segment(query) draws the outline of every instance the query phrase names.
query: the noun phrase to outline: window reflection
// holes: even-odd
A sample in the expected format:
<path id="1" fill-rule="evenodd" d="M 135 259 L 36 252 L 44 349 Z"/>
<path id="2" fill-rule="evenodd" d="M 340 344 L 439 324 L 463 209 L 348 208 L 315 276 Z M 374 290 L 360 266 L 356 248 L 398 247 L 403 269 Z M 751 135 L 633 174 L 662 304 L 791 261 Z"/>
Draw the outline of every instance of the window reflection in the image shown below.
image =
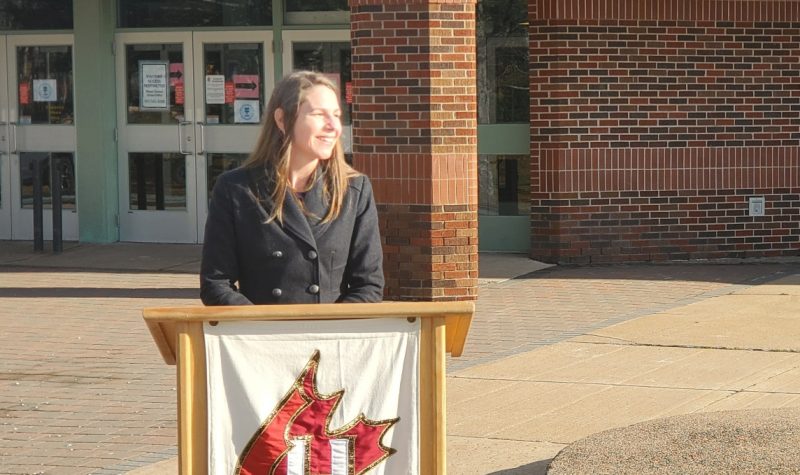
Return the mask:
<path id="1" fill-rule="evenodd" d="M 32 209 L 34 196 L 34 181 L 36 165 L 38 164 L 39 178 L 42 186 L 43 208 L 52 208 L 52 199 L 51 182 L 54 170 L 60 181 L 62 201 L 62 209 L 74 210 L 76 202 L 75 195 L 75 171 L 72 153 L 21 152 L 20 157 L 20 165 L 21 203 L 23 209 Z"/>
<path id="2" fill-rule="evenodd" d="M 529 121 L 529 99 L 527 21 L 527 4 L 520 0 L 481 0 L 477 6 L 477 19 L 476 32 L 477 36 L 478 92 L 478 116 L 480 124 L 511 123 L 524 123 Z"/>
<path id="3" fill-rule="evenodd" d="M 259 123 L 260 114 L 255 115 L 251 121 L 245 121 L 235 114 L 237 108 L 248 104 L 262 112 L 265 105 L 263 49 L 262 43 L 235 43 L 233 44 L 204 44 L 205 73 L 204 98 L 206 116 L 206 123 L 210 125 L 242 123 L 246 124 Z"/>
<path id="4" fill-rule="evenodd" d="M 528 215 L 530 203 L 530 157 L 526 155 L 480 155 L 479 160 L 479 213 L 483 215 L 496 215 L 505 216 Z"/>
<path id="5" fill-rule="evenodd" d="M 173 0 L 168 2 L 161 0 L 119 0 L 119 28 L 167 27 L 210 27 L 233 26 L 267 26 L 272 24 L 272 4 L 270 0 Z"/>
<path id="6" fill-rule="evenodd" d="M 183 74 L 184 70 L 182 44 L 141 44 L 127 45 L 126 49 L 127 99 L 127 115 L 129 124 L 172 124 L 182 121 L 184 117 L 185 89 Z M 148 62 L 152 64 L 165 63 L 169 74 L 168 90 L 164 92 L 167 96 L 168 108 L 164 110 L 146 110 L 142 105 L 141 65 Z"/>
<path id="7" fill-rule="evenodd" d="M 172 153 L 129 153 L 129 193 L 130 197 L 129 206 L 131 210 L 186 210 L 186 160 L 184 155 Z"/>
<path id="8" fill-rule="evenodd" d="M 349 11 L 349 8 L 347 0 L 286 0 L 286 8 L 288 12 L 313 11 Z"/>
<path id="9" fill-rule="evenodd" d="M 247 158 L 249 154 L 233 153 L 208 153 L 207 186 L 208 195 L 209 201 L 212 195 L 212 191 L 218 177 L 226 171 L 234 169 L 240 166 Z"/>
<path id="10" fill-rule="evenodd" d="M 0 29 L 7 30 L 34 30 L 73 29 L 73 0 L 1 0 L 0 5 Z"/>
<path id="11" fill-rule="evenodd" d="M 73 124 L 73 85 L 72 62 L 72 47 L 67 44 L 57 46 L 23 46 L 17 48 L 17 53 L 19 124 L 23 125 L 38 124 Z"/>

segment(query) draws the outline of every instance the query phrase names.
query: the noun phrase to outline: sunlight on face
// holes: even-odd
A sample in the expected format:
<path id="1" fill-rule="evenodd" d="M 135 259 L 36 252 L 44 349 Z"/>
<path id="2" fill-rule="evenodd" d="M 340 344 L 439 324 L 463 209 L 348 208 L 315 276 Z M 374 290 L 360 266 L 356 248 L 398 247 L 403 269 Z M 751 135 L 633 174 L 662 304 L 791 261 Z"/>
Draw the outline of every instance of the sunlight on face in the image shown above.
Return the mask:
<path id="1" fill-rule="evenodd" d="M 331 158 L 337 141 L 342 134 L 341 112 L 337 95 L 334 91 L 324 85 L 317 85 L 311 88 L 299 108 L 297 117 L 292 134 L 292 154 L 291 159 L 297 163 L 306 163 L 316 160 L 326 160 Z"/>

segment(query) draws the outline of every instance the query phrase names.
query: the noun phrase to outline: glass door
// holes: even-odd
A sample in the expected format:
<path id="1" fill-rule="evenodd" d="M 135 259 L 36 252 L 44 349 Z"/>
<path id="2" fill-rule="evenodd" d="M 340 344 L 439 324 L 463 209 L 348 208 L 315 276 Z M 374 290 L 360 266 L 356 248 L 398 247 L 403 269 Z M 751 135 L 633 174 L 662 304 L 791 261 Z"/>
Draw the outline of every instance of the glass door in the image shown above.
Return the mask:
<path id="1" fill-rule="evenodd" d="M 336 84 L 340 91 L 340 101 L 342 109 L 342 143 L 346 154 L 350 154 L 352 150 L 352 123 L 351 119 L 352 107 L 351 58 L 350 35 L 349 30 L 321 30 L 317 31 L 285 30 L 283 34 L 284 47 L 283 52 L 283 63 L 287 71 L 304 70 L 310 70 L 324 73 Z"/>
<path id="2" fill-rule="evenodd" d="M 15 35 L 6 37 L 5 44 L 6 92 L 5 111 L 0 114 L 1 129 L 6 131 L 4 143 L 5 151 L 4 157 L 8 164 L 0 168 L 3 203 L 4 210 L 8 201 L 10 217 L 11 239 L 33 239 L 33 186 L 36 169 L 41 182 L 44 207 L 43 229 L 45 240 L 52 237 L 51 183 L 58 179 L 62 197 L 62 235 L 64 240 L 78 240 L 78 225 L 75 190 L 75 142 L 73 86 L 73 35 Z"/>
<path id="3" fill-rule="evenodd" d="M 208 192 L 218 174 L 241 163 L 255 143 L 265 96 L 272 86 L 264 81 L 272 74 L 267 74 L 270 34 L 265 32 L 178 32 L 174 33 L 126 33 L 117 35 L 117 82 L 126 86 L 118 92 L 118 138 L 120 169 L 120 234 L 123 241 L 201 243 L 207 208 Z"/>
<path id="4" fill-rule="evenodd" d="M 477 6 L 476 36 L 478 103 L 478 178 L 479 188 L 478 231 L 479 251 L 527 253 L 530 249 L 531 231 L 531 191 L 530 108 L 527 20 L 526 3 L 522 0 L 482 0 Z"/>
<path id="5" fill-rule="evenodd" d="M 12 224 L 10 208 L 10 149 L 11 145 L 10 134 L 8 98 L 8 75 L 6 54 L 7 50 L 6 37 L 0 34 L 0 240 L 12 239 Z"/>
<path id="6" fill-rule="evenodd" d="M 120 204 L 120 236 L 122 241 L 196 242 L 196 196 L 194 134 L 194 106 L 191 32 L 155 33 L 129 33 L 117 35 L 115 52 L 118 90 L 118 144 Z"/>
<path id="7" fill-rule="evenodd" d="M 266 108 L 268 98 L 267 92 L 272 90 L 272 60 L 267 55 L 271 41 L 271 32 L 195 32 L 193 45 L 196 88 L 195 106 L 196 112 L 195 133 L 198 137 L 197 150 L 197 198 L 198 202 L 197 239 L 202 242 L 210 194 L 217 177 L 224 171 L 237 167 L 246 159 L 256 142 L 260 130 L 261 114 Z"/>

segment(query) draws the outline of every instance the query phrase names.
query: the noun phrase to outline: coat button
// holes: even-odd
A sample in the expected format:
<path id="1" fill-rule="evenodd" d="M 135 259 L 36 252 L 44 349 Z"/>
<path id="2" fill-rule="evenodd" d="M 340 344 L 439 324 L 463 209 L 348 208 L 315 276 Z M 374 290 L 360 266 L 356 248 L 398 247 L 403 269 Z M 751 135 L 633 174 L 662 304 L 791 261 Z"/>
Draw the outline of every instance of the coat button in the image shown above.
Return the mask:
<path id="1" fill-rule="evenodd" d="M 309 250 L 311 251 L 308 251 L 307 256 L 310 260 L 316 259 L 318 256 L 317 252 L 313 250 Z"/>
<path id="2" fill-rule="evenodd" d="M 279 297 L 282 295 L 282 291 L 280 288 L 276 288 L 272 290 L 272 295 L 275 297 Z"/>
<path id="3" fill-rule="evenodd" d="M 278 250 L 279 251 L 275 251 L 272 253 L 272 257 L 279 258 L 280 258 L 284 255 L 283 254 L 282 252 Z"/>
<path id="4" fill-rule="evenodd" d="M 315 284 L 313 284 L 308 287 L 308 292 L 312 294 L 318 294 L 320 289 L 319 290 L 319 286 Z"/>

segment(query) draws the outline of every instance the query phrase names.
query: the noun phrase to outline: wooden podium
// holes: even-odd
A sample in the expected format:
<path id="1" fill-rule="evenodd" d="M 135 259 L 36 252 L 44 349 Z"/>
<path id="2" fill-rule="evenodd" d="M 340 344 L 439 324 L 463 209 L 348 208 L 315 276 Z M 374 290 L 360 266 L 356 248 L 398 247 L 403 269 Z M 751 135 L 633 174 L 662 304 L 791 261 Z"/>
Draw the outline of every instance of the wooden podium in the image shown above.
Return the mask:
<path id="1" fill-rule="evenodd" d="M 368 319 L 377 318 L 420 318 L 419 373 L 419 456 L 421 474 L 446 474 L 445 359 L 446 352 L 456 357 L 462 354 L 474 309 L 474 302 L 386 302 L 369 304 L 286 305 L 223 307 L 176 307 L 148 308 L 143 311 L 144 319 L 165 362 L 171 365 L 177 364 L 178 404 L 179 474 L 184 475 L 206 475 L 208 471 L 208 429 L 206 360 L 203 324 L 207 322 Z"/>

